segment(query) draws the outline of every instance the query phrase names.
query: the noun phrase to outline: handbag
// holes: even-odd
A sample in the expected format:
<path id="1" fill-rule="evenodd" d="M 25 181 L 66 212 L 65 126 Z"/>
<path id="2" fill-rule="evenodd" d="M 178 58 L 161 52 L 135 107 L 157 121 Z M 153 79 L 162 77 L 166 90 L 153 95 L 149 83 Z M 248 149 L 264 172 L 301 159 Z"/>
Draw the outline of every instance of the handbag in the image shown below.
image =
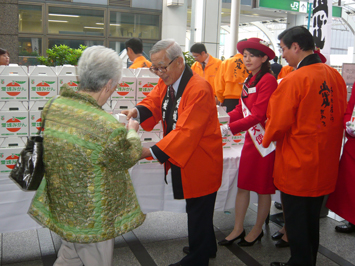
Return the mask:
<path id="1" fill-rule="evenodd" d="M 19 157 L 16 163 L 9 176 L 22 190 L 27 191 L 33 191 L 37 190 L 43 178 L 45 172 L 43 160 L 43 136 L 40 135 L 43 131 L 45 123 L 45 118 L 44 118 L 40 129 L 39 128 L 38 136 L 27 137 L 27 142 L 24 149 L 20 153 Z M 47 114 L 48 116 L 49 109 L 54 100 L 58 97 L 58 95 L 52 99 L 49 105 Z"/>

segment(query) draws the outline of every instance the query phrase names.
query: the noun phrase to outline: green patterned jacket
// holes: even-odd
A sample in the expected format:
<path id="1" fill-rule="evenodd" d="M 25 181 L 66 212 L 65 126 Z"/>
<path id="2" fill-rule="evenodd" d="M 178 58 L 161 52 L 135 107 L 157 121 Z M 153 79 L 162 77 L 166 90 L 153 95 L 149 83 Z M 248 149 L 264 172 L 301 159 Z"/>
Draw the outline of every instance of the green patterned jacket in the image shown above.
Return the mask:
<path id="1" fill-rule="evenodd" d="M 61 94 L 52 104 L 48 113 L 48 102 L 43 110 L 43 114 L 46 118 L 44 136 L 44 161 L 46 173 L 29 209 L 29 214 L 38 222 L 56 233 L 66 241 L 78 243 L 89 243 L 105 241 L 134 229 L 143 223 L 145 216 L 140 209 L 128 171 L 140 158 L 142 148 L 138 134 L 133 130 L 128 130 L 112 116 L 104 111 L 91 96 L 77 93 L 67 87 L 62 87 Z"/>

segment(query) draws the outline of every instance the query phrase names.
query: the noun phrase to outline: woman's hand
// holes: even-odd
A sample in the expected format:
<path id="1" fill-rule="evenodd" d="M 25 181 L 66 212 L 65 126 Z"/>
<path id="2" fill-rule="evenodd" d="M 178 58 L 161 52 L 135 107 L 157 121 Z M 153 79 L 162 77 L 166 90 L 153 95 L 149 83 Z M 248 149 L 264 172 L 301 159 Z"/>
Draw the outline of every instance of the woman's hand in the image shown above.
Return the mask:
<path id="1" fill-rule="evenodd" d="M 127 124 L 127 128 L 128 130 L 133 129 L 137 132 L 139 128 L 139 124 L 136 120 L 130 119 L 129 120 Z"/>

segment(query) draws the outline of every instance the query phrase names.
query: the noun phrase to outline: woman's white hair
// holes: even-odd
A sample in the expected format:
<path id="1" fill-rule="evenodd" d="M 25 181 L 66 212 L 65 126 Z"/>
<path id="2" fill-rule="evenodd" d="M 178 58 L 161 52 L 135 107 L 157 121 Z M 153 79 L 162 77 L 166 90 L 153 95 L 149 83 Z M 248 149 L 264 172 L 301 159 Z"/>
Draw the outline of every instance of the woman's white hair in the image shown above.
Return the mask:
<path id="1" fill-rule="evenodd" d="M 92 46 L 85 49 L 80 58 L 78 64 L 78 74 L 80 82 L 80 86 L 79 90 L 87 91 L 92 92 L 97 92 L 101 90 L 112 79 L 112 87 L 117 86 L 117 84 L 120 80 L 122 75 L 122 60 L 115 51 L 109 48 L 102 46 Z"/>
<path id="2" fill-rule="evenodd" d="M 171 39 L 166 39 L 158 41 L 155 45 L 154 45 L 150 51 L 150 56 L 163 50 L 167 51 L 166 52 L 167 57 L 171 60 L 172 60 L 177 57 L 182 57 L 184 61 L 185 62 L 181 47 L 180 46 L 175 40 Z"/>

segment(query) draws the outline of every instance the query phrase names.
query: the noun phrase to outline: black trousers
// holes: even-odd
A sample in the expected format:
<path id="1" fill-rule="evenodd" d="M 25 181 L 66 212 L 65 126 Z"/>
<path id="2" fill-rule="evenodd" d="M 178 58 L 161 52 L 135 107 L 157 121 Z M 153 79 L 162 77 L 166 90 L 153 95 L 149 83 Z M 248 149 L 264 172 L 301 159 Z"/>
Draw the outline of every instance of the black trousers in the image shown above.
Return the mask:
<path id="1" fill-rule="evenodd" d="M 183 266 L 207 266 L 209 262 L 209 254 L 216 254 L 217 250 L 217 246 L 216 241 L 213 224 L 213 220 L 214 208 L 216 197 L 217 192 L 211 194 L 204 196 L 196 198 L 186 199 L 186 210 L 188 217 L 188 233 L 189 245 L 190 253 L 183 258 L 180 262 Z"/>
<path id="2" fill-rule="evenodd" d="M 222 105 L 222 106 L 226 106 L 227 107 L 226 110 L 227 113 L 235 109 L 235 108 L 239 103 L 239 99 L 225 99 Z"/>
<path id="3" fill-rule="evenodd" d="M 298 266 L 315 266 L 316 264 L 317 255 L 319 244 L 319 221 L 321 208 L 324 196 L 316 197 L 300 197 L 291 195 L 281 192 L 281 193 L 286 230 L 291 252 L 291 257 L 288 262 L 289 265 Z"/>

